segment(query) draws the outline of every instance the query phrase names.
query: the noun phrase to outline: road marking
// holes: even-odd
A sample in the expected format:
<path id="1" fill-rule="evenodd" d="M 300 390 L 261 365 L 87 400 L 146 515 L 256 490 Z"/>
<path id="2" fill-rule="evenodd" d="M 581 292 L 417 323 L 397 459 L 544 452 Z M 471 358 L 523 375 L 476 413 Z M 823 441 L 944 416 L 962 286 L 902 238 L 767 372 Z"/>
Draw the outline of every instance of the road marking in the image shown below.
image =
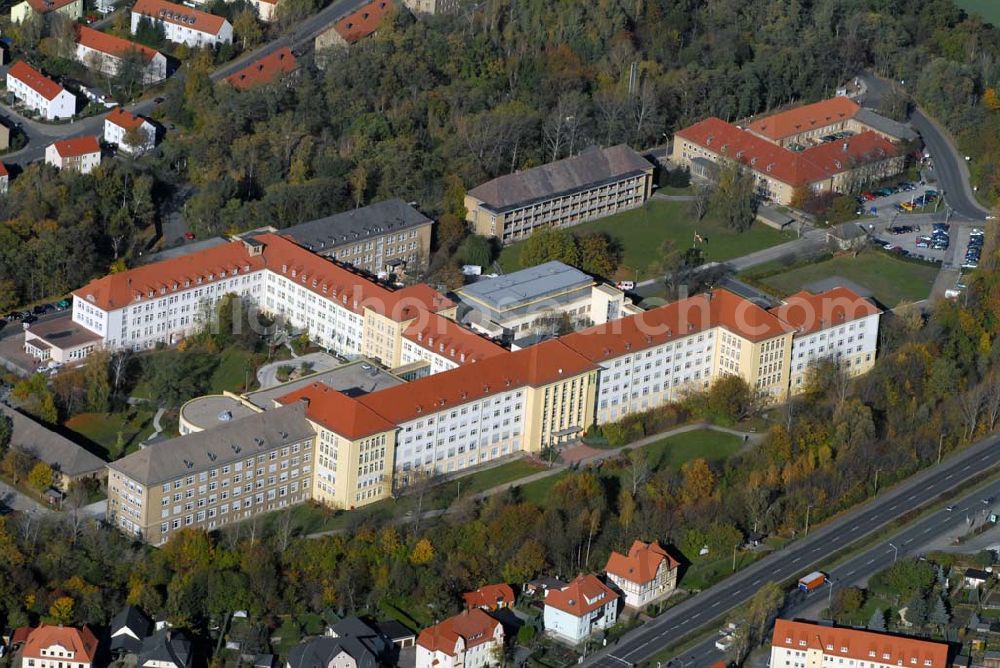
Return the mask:
<path id="1" fill-rule="evenodd" d="M 912 542 L 913 540 L 912 538 L 905 540 L 903 544 L 906 545 Z"/>
<path id="2" fill-rule="evenodd" d="M 714 608 L 718 606 L 720 603 L 720 601 L 715 601 L 710 607 Z"/>
<path id="3" fill-rule="evenodd" d="M 971 465 L 967 465 L 961 469 L 963 470 L 961 471 L 965 471 L 971 468 Z"/>
<path id="4" fill-rule="evenodd" d="M 846 577 L 849 577 L 854 575 L 856 571 L 854 570 L 853 570 L 846 574 Z"/>
<path id="5" fill-rule="evenodd" d="M 792 560 L 793 565 L 801 560 L 801 557 L 796 557 L 796 558 Z"/>
<path id="6" fill-rule="evenodd" d="M 761 581 L 761 579 L 758 579 L 752 582 L 753 585 L 758 585 Z"/>
<path id="7" fill-rule="evenodd" d="M 955 475 L 952 473 L 948 475 L 943 479 L 945 480 L 949 480 Z"/>
<path id="8" fill-rule="evenodd" d="M 874 562 L 874 558 L 869 560 L 866 563 L 866 565 L 869 565 L 873 563 Z"/>
<path id="9" fill-rule="evenodd" d="M 931 527 L 926 527 L 922 533 L 926 534 L 927 533 L 931 530 Z"/>
<path id="10" fill-rule="evenodd" d="M 913 500 L 915 497 L 916 499 L 916 494 L 913 494 L 908 497 L 907 496 L 907 500 Z"/>
<path id="11" fill-rule="evenodd" d="M 691 616 L 691 619 L 695 619 L 700 616 L 701 613 L 699 611 Z"/>
<path id="12" fill-rule="evenodd" d="M 891 511 L 896 509 L 898 504 L 892 506 L 887 509 Z"/>

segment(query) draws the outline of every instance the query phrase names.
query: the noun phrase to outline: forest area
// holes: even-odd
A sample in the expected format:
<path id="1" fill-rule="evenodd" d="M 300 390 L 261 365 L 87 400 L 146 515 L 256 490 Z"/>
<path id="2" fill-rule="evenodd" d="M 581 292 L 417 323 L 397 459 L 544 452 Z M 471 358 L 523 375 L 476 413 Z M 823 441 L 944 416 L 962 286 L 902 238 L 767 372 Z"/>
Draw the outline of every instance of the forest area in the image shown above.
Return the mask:
<path id="1" fill-rule="evenodd" d="M 211 53 L 195 53 L 169 83 L 159 120 L 175 126 L 159 149 L 131 166 L 144 180 L 139 195 L 88 202 L 94 182 L 119 181 L 121 165 L 107 164 L 90 176 L 38 177 L 33 167 L 17 178 L 2 214 L 6 238 L 0 264 L 6 302 L 16 304 L 57 295 L 108 269 L 117 260 L 134 261 L 170 194 L 189 184 L 195 190 L 183 208 L 186 222 L 200 238 L 270 224 L 280 228 L 388 197 L 399 197 L 440 218 L 435 270 L 445 266 L 465 235 L 459 193 L 489 178 L 571 155 L 589 145 L 627 143 L 638 149 L 664 143 L 677 129 L 711 114 L 731 121 L 793 103 L 831 95 L 839 83 L 865 67 L 909 83 L 914 99 L 955 131 L 971 153 L 973 174 L 987 198 L 1000 194 L 1000 107 L 996 93 L 1000 40 L 997 30 L 965 15 L 948 0 L 820 0 L 814 3 L 779 0 L 640 0 L 634 3 L 489 0 L 464 13 L 418 21 L 401 11 L 372 39 L 324 54 L 324 70 L 305 67 L 288 83 L 239 92 L 208 79 L 214 63 Z M 58 271 L 68 238 L 84 257 L 65 272 Z M 44 217 L 19 205 L 28 197 L 48 203 Z M 24 257 L 32 257 L 37 271 L 23 272 Z M 634 65 L 637 77 L 631 94 L 627 85 Z"/>

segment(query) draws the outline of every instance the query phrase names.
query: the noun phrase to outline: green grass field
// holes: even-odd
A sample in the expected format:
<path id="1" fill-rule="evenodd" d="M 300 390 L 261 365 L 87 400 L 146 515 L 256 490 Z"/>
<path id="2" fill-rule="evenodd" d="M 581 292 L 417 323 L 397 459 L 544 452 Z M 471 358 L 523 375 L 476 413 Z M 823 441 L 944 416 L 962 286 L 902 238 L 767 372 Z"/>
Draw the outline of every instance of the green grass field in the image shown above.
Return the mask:
<path id="1" fill-rule="evenodd" d="M 152 418 L 155 411 L 145 408 L 133 408 L 127 413 L 84 413 L 76 415 L 65 423 L 65 427 L 91 441 L 95 446 L 95 453 L 107 460 L 111 461 L 123 455 L 137 450 L 142 439 L 153 433 Z M 120 453 L 118 445 L 118 434 L 120 430 L 125 448 Z"/>
<path id="2" fill-rule="evenodd" d="M 653 199 L 643 207 L 572 227 L 572 232 L 581 233 L 597 231 L 606 233 L 621 244 L 624 250 L 622 263 L 615 278 L 631 280 L 637 277 L 641 280 L 652 275 L 650 268 L 664 239 L 671 239 L 677 249 L 685 249 L 692 244 L 696 231 L 707 241 L 702 245 L 708 261 L 724 261 L 789 240 L 793 238 L 756 222 L 747 232 L 740 233 L 726 227 L 709 216 L 698 223 L 688 212 L 688 203 Z M 522 268 L 519 257 L 523 242 L 505 248 L 500 257 L 500 263 L 506 273 Z"/>
<path id="3" fill-rule="evenodd" d="M 970 14 L 976 14 L 980 16 L 987 22 L 991 23 L 996 26 L 1000 26 L 1000 3 L 996 0 L 957 0 L 956 4 Z"/>
<path id="4" fill-rule="evenodd" d="M 251 354 L 241 349 L 233 347 L 222 351 L 218 365 L 213 372 L 210 382 L 210 393 L 220 393 L 224 391 L 242 391 L 247 380 L 252 384 L 255 378 L 256 366 L 252 363 Z"/>
<path id="5" fill-rule="evenodd" d="M 784 295 L 791 294 L 816 281 L 834 276 L 845 278 L 871 290 L 875 298 L 884 305 L 891 308 L 896 306 L 902 301 L 918 301 L 927 298 L 939 269 L 934 265 L 918 263 L 898 259 L 884 253 L 869 251 L 856 256 L 846 255 L 837 256 L 825 261 L 792 269 L 788 271 L 759 279 L 763 283 Z"/>
<path id="6" fill-rule="evenodd" d="M 651 469 L 656 471 L 667 466 L 676 470 L 686 462 L 701 457 L 709 461 L 721 461 L 738 451 L 742 444 L 742 439 L 736 435 L 704 429 L 675 435 L 644 447 Z"/>

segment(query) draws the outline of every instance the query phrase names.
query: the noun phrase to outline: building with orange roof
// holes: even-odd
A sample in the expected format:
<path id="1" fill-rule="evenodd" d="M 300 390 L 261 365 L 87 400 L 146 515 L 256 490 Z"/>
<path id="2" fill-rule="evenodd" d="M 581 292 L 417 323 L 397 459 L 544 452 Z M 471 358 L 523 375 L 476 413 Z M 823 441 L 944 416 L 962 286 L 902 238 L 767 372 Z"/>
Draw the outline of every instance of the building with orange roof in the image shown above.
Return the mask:
<path id="1" fill-rule="evenodd" d="M 46 148 L 45 157 L 46 163 L 58 168 L 74 171 L 87 175 L 101 163 L 101 148 L 97 137 L 92 135 L 86 135 L 80 137 L 58 140 Z"/>
<path id="2" fill-rule="evenodd" d="M 141 155 L 155 148 L 156 142 L 156 129 L 151 122 L 120 107 L 116 107 L 105 117 L 104 130 L 104 139 L 105 143 L 116 146 L 119 152 L 131 155 Z"/>
<path id="3" fill-rule="evenodd" d="M 7 71 L 7 90 L 23 105 L 39 114 L 48 120 L 71 118 L 76 112 L 77 99 L 74 95 L 23 61 L 16 61 Z"/>
<path id="4" fill-rule="evenodd" d="M 639 609 L 660 598 L 673 592 L 677 585 L 679 562 L 668 552 L 655 541 L 647 543 L 636 539 L 626 555 L 613 550 L 609 558 L 605 569 L 608 580 L 612 583 L 623 593 L 626 606 Z"/>
<path id="5" fill-rule="evenodd" d="M 545 591 L 543 616 L 545 632 L 555 638 L 575 645 L 583 641 L 597 631 L 610 628 L 617 622 L 619 595 L 593 574 L 579 576 L 564 587 L 558 589 L 550 588 Z"/>
<path id="6" fill-rule="evenodd" d="M 468 610 L 425 629 L 419 634 L 416 645 L 416 668 L 483 668 L 500 665 L 498 658 L 504 642 L 504 631 L 501 623 L 480 609 Z"/>
<path id="7" fill-rule="evenodd" d="M 948 668 L 949 647 L 947 643 L 856 629 L 834 627 L 808 622 L 779 619 L 775 622 L 771 646 L 770 666 L 802 666 L 806 668 L 817 668 L 828 665 L 863 665 L 870 668 L 895 668 L 899 666 L 922 668 Z"/>
<path id="8" fill-rule="evenodd" d="M 795 394 L 804 390 L 810 367 L 820 360 L 835 361 L 846 375 L 853 377 L 865 373 L 874 366 L 878 340 L 878 328 L 881 312 L 872 302 L 846 287 L 839 286 L 816 294 L 801 291 L 789 297 L 780 305 L 770 310 L 774 315 L 795 328 L 789 371 L 789 392 Z"/>
<path id="9" fill-rule="evenodd" d="M 59 13 L 74 22 L 83 16 L 83 0 L 23 0 L 12 5 L 10 13 L 11 23 L 18 24 L 32 17 L 43 17 L 51 13 Z"/>
<path id="10" fill-rule="evenodd" d="M 156 50 L 141 44 L 90 28 L 84 25 L 76 25 L 76 44 L 75 59 L 90 69 L 114 77 L 118 72 L 124 59 L 134 57 L 143 63 L 143 85 L 149 85 L 164 80 L 167 74 L 167 61 L 165 56 Z"/>
<path id="11" fill-rule="evenodd" d="M 324 49 L 336 46 L 348 46 L 376 33 L 384 18 L 398 8 L 394 0 L 372 0 L 356 10 L 340 18 L 328 29 L 315 38 L 315 49 L 318 53 Z"/>
<path id="12" fill-rule="evenodd" d="M 21 652 L 21 668 L 62 668 L 67 665 L 76 668 L 91 668 L 98 649 L 98 640 L 91 630 L 85 626 L 81 629 L 63 626 L 43 625 L 31 630 Z"/>
<path id="13" fill-rule="evenodd" d="M 513 588 L 506 583 L 485 585 L 471 592 L 464 593 L 463 597 L 466 606 L 469 610 L 477 608 L 489 611 L 512 607 L 515 602 L 515 594 Z"/>
<path id="14" fill-rule="evenodd" d="M 193 47 L 207 46 L 211 47 L 233 42 L 233 27 L 224 17 L 163 0 L 138 0 L 131 9 L 131 32 L 135 34 L 141 20 L 147 20 L 162 28 L 167 40 Z"/>
<path id="15" fill-rule="evenodd" d="M 849 123 L 861 108 L 857 103 L 845 96 L 839 96 L 813 103 L 795 107 L 755 119 L 745 125 L 749 131 L 770 142 L 785 147 L 794 144 L 804 144 L 813 139 L 850 129 Z"/>
<path id="16" fill-rule="evenodd" d="M 876 181 L 900 173 L 904 166 L 904 158 L 892 143 L 881 134 L 868 129 L 846 131 L 836 137 L 826 134 L 806 145 L 795 145 L 796 151 L 715 117 L 710 117 L 675 133 L 671 157 L 675 164 L 688 166 L 695 175 L 711 177 L 713 166 L 728 161 L 736 161 L 755 175 L 759 197 L 788 205 L 797 189 L 807 188 L 813 192 L 853 192 Z"/>
<path id="17" fill-rule="evenodd" d="M 261 85 L 271 83 L 286 75 L 295 71 L 298 65 L 294 55 L 288 47 L 283 47 L 253 62 L 226 78 L 226 82 L 238 90 L 246 90 Z"/>

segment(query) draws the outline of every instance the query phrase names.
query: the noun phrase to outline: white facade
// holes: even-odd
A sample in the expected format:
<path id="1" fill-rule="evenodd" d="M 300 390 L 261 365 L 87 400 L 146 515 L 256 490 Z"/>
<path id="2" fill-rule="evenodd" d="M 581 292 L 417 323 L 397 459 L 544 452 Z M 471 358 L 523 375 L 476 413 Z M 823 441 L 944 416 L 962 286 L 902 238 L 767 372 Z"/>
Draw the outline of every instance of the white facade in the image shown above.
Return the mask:
<path id="1" fill-rule="evenodd" d="M 223 21 L 217 33 L 204 32 L 188 25 L 181 25 L 168 21 L 158 20 L 153 17 L 146 17 L 162 26 L 167 40 L 176 43 L 184 44 L 190 47 L 216 46 L 222 44 L 233 43 L 233 32 L 232 25 L 227 21 Z M 131 30 L 134 35 L 140 22 L 144 15 L 134 11 L 131 14 Z"/>
<path id="2" fill-rule="evenodd" d="M 356 310 L 355 296 L 346 294 L 338 298 L 319 295 L 307 286 L 275 271 L 265 271 L 263 309 L 270 314 L 286 318 L 293 327 L 307 330 L 312 341 L 343 356 L 361 355 L 364 316 Z"/>
<path id="3" fill-rule="evenodd" d="M 810 365 L 821 360 L 832 360 L 838 362 L 847 374 L 851 376 L 858 375 L 867 371 L 873 366 L 876 354 L 880 314 L 876 313 L 856 320 L 825 328 L 809 333 L 799 334 L 793 338 L 790 377 L 790 390 L 792 394 L 802 391 Z"/>
<path id="4" fill-rule="evenodd" d="M 427 361 L 430 365 L 430 375 L 456 368 L 461 365 L 455 361 L 444 356 L 440 355 L 409 339 L 404 336 L 402 340 L 400 352 L 400 365 L 403 366 L 422 361 Z"/>
<path id="5" fill-rule="evenodd" d="M 116 75 L 121 63 L 121 57 L 91 48 L 81 43 L 77 43 L 75 56 L 77 61 L 85 66 L 110 76 Z M 167 64 L 166 57 L 161 53 L 157 52 L 149 61 L 143 69 L 143 84 L 150 85 L 166 79 Z"/>
<path id="6" fill-rule="evenodd" d="M 82 174 L 88 174 L 100 164 L 101 160 L 101 151 L 83 153 L 79 155 L 66 156 L 62 156 L 57 149 L 57 142 L 46 148 L 45 155 L 45 159 L 46 163 L 60 169 L 67 169 L 76 171 Z"/>
<path id="7" fill-rule="evenodd" d="M 23 656 L 21 663 L 22 668 L 91 668 L 91 662 L 85 657 L 76 657 L 77 652 L 70 648 L 57 644 L 53 644 L 40 649 L 40 656 L 36 657 Z"/>
<path id="8" fill-rule="evenodd" d="M 432 651 L 420 645 L 416 646 L 416 668 L 485 668 L 499 665 L 496 656 L 503 643 L 502 628 L 499 624 L 496 628 L 496 635 L 486 642 L 482 642 L 467 648 L 464 639 L 458 638 L 453 652 L 449 653 L 441 650 Z"/>
<path id="9" fill-rule="evenodd" d="M 61 87 L 54 98 L 48 99 L 26 83 L 7 72 L 7 90 L 27 108 L 34 110 L 47 120 L 70 118 L 76 113 L 76 99 L 74 95 Z"/>
<path id="10" fill-rule="evenodd" d="M 552 634 L 560 637 L 575 644 L 581 642 L 596 631 L 609 628 L 617 622 L 617 599 L 613 598 L 605 604 L 590 612 L 577 616 L 548 604 L 544 608 L 544 625 L 546 633 Z"/>
<path id="11" fill-rule="evenodd" d="M 822 649 L 809 647 L 791 648 L 772 645 L 771 657 L 769 665 L 772 668 L 827 668 L 833 665 L 854 666 L 858 668 L 898 668 L 899 664 L 894 660 L 895 654 L 871 649 L 867 654 L 867 660 L 860 660 L 846 659 L 838 654 L 838 648 L 832 647 L 828 652 Z M 944 664 L 938 663 L 931 659 L 923 659 L 905 663 L 907 667 L 928 668 L 947 668 Z"/>
<path id="12" fill-rule="evenodd" d="M 113 122 L 107 117 L 104 123 L 104 141 L 109 144 L 117 145 L 120 151 L 129 154 L 141 154 L 153 149 L 155 146 L 156 132 L 154 127 L 149 121 L 143 120 L 140 128 L 145 140 L 137 146 L 130 145 L 126 140 L 127 129 Z"/>

